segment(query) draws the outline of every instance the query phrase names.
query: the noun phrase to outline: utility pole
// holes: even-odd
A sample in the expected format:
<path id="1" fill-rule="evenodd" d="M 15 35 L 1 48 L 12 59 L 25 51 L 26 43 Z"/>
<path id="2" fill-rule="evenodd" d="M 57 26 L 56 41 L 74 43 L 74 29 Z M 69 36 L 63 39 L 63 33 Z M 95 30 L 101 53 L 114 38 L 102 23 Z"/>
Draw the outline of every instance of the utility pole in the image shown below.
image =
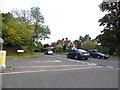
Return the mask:
<path id="1" fill-rule="evenodd" d="M 0 10 L 0 50 L 4 49 L 3 48 L 3 44 L 4 40 L 2 38 L 2 14 Z"/>
<path id="2" fill-rule="evenodd" d="M 0 37 L 0 50 L 4 49 L 3 48 L 3 44 L 4 40 Z"/>

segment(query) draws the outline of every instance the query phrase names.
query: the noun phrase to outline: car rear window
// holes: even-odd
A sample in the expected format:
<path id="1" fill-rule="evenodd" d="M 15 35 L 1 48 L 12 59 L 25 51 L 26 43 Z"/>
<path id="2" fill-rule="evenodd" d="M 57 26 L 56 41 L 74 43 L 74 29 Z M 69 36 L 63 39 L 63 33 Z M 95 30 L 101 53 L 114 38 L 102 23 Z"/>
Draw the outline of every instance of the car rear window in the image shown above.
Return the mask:
<path id="1" fill-rule="evenodd" d="M 87 52 L 82 52 L 82 54 L 87 54 Z"/>
<path id="2" fill-rule="evenodd" d="M 87 52 L 84 50 L 77 50 L 80 52 Z"/>
<path id="3" fill-rule="evenodd" d="M 83 54 L 85 54 L 88 53 L 84 50 L 79 50 L 77 51 Z"/>

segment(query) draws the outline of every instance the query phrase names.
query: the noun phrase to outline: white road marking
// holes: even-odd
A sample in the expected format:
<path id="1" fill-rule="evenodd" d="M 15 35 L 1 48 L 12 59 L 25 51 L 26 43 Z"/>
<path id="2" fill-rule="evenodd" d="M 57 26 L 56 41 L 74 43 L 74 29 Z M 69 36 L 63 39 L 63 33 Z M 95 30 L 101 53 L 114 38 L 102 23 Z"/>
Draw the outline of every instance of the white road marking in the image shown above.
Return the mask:
<path id="1" fill-rule="evenodd" d="M 120 68 L 116 68 L 118 71 Z"/>
<path id="2" fill-rule="evenodd" d="M 111 66 L 106 66 L 109 68 L 113 68 L 119 70 L 120 68 L 116 68 Z"/>
<path id="3" fill-rule="evenodd" d="M 92 65 L 98 65 L 95 63 L 89 63 Z M 89 64 L 88 63 L 88 65 L 89 65 Z"/>
<path id="4" fill-rule="evenodd" d="M 106 67 L 110 68 L 114 68 L 115 67 L 109 66 Z"/>
<path id="5" fill-rule="evenodd" d="M 70 67 L 75 66 L 93 66 L 93 64 L 88 64 L 90 65 L 57 65 L 45 66 L 20 66 L 15 68 L 30 68 L 33 67 L 31 68 L 42 67 L 67 67 L 72 66 Z"/>
<path id="6" fill-rule="evenodd" d="M 42 70 L 32 71 L 28 71 L 16 72 L 6 73 L 2 73 L 6 75 L 9 74 L 15 74 L 28 73 L 41 72 L 54 71 L 62 71 L 75 70 L 79 70 L 86 69 L 97 68 L 101 68 L 103 66 L 96 66 L 94 67 L 90 67 L 78 68 L 65 69 L 60 69 L 48 70 Z"/>
<path id="7" fill-rule="evenodd" d="M 65 58 L 64 57 L 63 59 L 76 62 L 80 62 L 84 64 L 93 65 L 98 65 L 96 63 L 92 63 L 81 61 L 71 59 Z M 59 57 L 57 58 L 62 58 L 62 57 L 59 56 L 59 55 L 55 55 Z M 97 60 L 95 59 L 89 59 L 92 60 Z M 50 57 L 54 57 L 56 56 L 52 56 Z"/>
<path id="8" fill-rule="evenodd" d="M 52 55 L 47 56 L 49 55 L 45 55 L 48 57 L 56 57 Z"/>
<path id="9" fill-rule="evenodd" d="M 113 63 L 118 63 L 118 60 L 117 62 L 115 61 L 109 61 Z"/>
<path id="10" fill-rule="evenodd" d="M 44 62 L 42 63 L 47 62 L 63 62 L 59 60 L 55 60 L 53 61 L 32 61 L 35 62 L 39 63 Z"/>
<path id="11" fill-rule="evenodd" d="M 69 59 L 65 59 L 67 60 L 77 62 L 79 62 L 83 64 L 94 65 L 98 65 L 96 63 L 92 63 L 81 61 Z"/>
<path id="12" fill-rule="evenodd" d="M 53 61 L 56 62 L 61 62 L 63 61 L 57 60 Z"/>

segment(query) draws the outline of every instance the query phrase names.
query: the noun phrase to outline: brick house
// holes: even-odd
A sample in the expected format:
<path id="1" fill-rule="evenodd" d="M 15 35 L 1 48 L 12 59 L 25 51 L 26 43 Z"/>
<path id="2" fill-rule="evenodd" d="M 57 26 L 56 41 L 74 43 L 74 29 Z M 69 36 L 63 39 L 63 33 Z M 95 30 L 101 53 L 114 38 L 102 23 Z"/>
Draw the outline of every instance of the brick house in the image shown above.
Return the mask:
<path id="1" fill-rule="evenodd" d="M 68 40 L 68 38 L 63 39 L 65 38 L 61 39 L 63 40 L 58 40 L 56 44 L 56 46 L 60 45 L 64 47 L 65 45 L 66 49 L 68 48 L 73 49 L 71 48 L 75 47 L 75 45 L 72 41 L 71 43 L 71 40 Z"/>

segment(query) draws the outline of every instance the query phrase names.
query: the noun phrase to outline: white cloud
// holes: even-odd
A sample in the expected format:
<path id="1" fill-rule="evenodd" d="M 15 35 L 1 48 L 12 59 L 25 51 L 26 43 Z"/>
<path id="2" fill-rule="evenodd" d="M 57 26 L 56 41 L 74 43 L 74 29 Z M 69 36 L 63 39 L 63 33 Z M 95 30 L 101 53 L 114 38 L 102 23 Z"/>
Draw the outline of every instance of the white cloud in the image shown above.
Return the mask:
<path id="1" fill-rule="evenodd" d="M 29 9 L 34 6 L 37 6 L 41 8 L 41 11 L 43 15 L 45 18 L 45 24 L 49 25 L 49 26 L 51 30 L 51 36 L 50 34 L 51 39 L 49 39 L 41 42 L 46 43 L 50 43 L 59 39 L 65 38 L 67 37 L 72 40 L 78 39 L 80 34 L 81 35 L 84 36 L 85 34 L 89 34 L 92 38 L 95 38 L 100 32 L 101 28 L 99 26 L 98 21 L 101 17 L 102 19 L 103 14 L 100 10 L 98 6 L 102 1 L 103 0 L 3 0 L 2 2 L 3 4 L 1 8 L 0 9 L 2 9 L 2 12 L 7 12 L 13 9 L 13 8 L 24 9 Z"/>

